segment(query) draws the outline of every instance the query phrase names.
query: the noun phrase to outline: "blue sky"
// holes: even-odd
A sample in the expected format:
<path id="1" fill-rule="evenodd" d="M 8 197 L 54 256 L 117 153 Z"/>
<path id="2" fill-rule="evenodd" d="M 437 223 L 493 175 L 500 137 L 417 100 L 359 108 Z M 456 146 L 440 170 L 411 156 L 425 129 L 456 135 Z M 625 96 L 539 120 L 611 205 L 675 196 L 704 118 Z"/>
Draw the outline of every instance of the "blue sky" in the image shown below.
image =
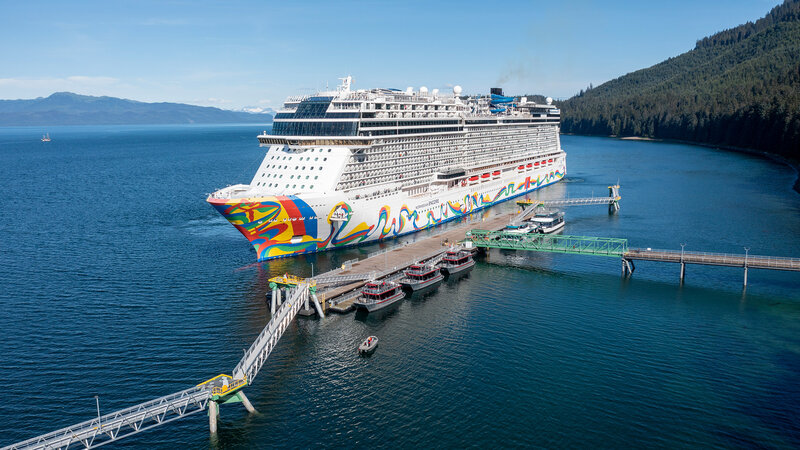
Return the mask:
<path id="1" fill-rule="evenodd" d="M 300 2 L 236 1 L 89 1 L 81 2 L 0 0 L 0 99 L 32 98 L 62 91 L 129 98 L 142 101 L 169 101 L 236 109 L 244 107 L 279 107 L 285 96 L 305 93 L 337 84 L 337 78 L 351 73 L 355 80 L 355 88 L 425 86 L 444 90 L 457 83 L 468 93 L 482 93 L 497 85 L 510 94 L 539 93 L 557 98 L 569 97 L 591 83 L 596 85 L 692 49 L 697 39 L 765 15 L 779 0 L 675 1 L 560 1 L 477 2 L 373 1 Z"/>

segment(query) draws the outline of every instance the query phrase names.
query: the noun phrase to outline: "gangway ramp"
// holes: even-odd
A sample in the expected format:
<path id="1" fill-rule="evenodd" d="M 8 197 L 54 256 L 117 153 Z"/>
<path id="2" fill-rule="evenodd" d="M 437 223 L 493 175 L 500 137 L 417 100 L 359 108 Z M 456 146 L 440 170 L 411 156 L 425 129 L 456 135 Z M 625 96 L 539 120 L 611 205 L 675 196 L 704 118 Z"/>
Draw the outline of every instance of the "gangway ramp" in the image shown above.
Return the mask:
<path id="1" fill-rule="evenodd" d="M 584 254 L 603 256 L 622 257 L 628 250 L 628 239 L 562 235 L 553 235 L 534 233 L 521 234 L 502 231 L 472 230 L 466 234 L 466 241 L 471 241 L 473 246 L 485 248 L 494 248 L 512 250 L 522 250 L 557 253 Z"/>
<path id="2" fill-rule="evenodd" d="M 200 385 L 96 418 L 33 438 L 4 448 L 5 449 L 60 449 L 97 447 L 149 429 L 205 410 L 210 399 L 211 387 Z"/>
<path id="3" fill-rule="evenodd" d="M 593 205 L 609 205 L 609 213 L 613 214 L 619 210 L 619 203 L 621 199 L 620 191 L 620 185 L 609 186 L 609 197 L 568 198 L 564 199 L 544 200 L 533 199 L 516 201 L 518 205 L 523 208 L 511 221 L 512 224 L 518 224 L 527 218 L 539 208 L 559 207 Z"/>
<path id="4" fill-rule="evenodd" d="M 234 401 L 242 402 L 249 411 L 255 411 L 241 389 L 252 382 L 285 331 L 300 309 L 312 298 L 317 302 L 313 286 L 308 281 L 300 279 L 296 288 L 288 290 L 286 299 L 233 370 L 233 376 L 223 374 L 190 388 L 133 406 L 2 448 L 11 450 L 89 448 L 100 446 L 208 409 L 210 429 L 215 433 L 218 404 Z"/>
<path id="5" fill-rule="evenodd" d="M 309 283 L 303 280 L 295 289 L 289 289 L 285 301 L 279 306 L 271 319 L 235 367 L 232 374 L 235 380 L 246 379 L 249 385 L 253 381 L 270 354 L 293 319 L 308 300 L 309 292 Z"/>

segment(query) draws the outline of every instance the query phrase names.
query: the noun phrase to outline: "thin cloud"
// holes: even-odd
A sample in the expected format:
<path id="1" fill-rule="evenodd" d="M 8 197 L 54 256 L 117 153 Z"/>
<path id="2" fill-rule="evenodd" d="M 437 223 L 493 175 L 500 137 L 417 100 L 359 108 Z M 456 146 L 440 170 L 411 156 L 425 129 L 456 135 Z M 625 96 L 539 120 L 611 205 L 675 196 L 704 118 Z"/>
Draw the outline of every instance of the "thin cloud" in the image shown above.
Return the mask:
<path id="1" fill-rule="evenodd" d="M 149 18 L 143 21 L 139 22 L 140 25 L 147 26 L 184 26 L 192 24 L 188 20 L 184 19 L 166 18 L 161 18 L 156 17 L 152 18 Z"/>

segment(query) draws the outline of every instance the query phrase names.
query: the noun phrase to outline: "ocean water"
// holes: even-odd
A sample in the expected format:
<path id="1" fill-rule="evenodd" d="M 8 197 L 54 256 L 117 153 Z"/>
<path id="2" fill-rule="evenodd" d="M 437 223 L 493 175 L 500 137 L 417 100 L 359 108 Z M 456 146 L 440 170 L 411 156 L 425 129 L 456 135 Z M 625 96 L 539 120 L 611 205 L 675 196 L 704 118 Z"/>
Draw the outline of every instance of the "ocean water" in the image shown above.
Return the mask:
<path id="1" fill-rule="evenodd" d="M 616 258 L 491 251 L 466 278 L 446 282 L 435 292 L 409 298 L 385 313 L 295 320 L 247 393 L 260 414 L 248 416 L 240 405 L 222 405 L 219 435 L 209 436 L 206 416 L 194 415 L 112 445 L 137 448 L 480 447 L 742 447 L 797 448 L 800 444 L 800 274 L 751 270 L 747 290 L 742 289 L 742 269 L 688 266 L 685 285 L 678 284 L 678 265 L 639 262 L 632 278 L 623 281 Z M 96 394 L 104 413 L 186 388 L 221 373 L 228 373 L 270 317 L 264 296 L 269 276 L 287 272 L 303 275 L 323 271 L 394 242 L 261 263 L 245 239 L 204 201 L 205 194 L 219 187 L 249 180 L 262 157 L 255 139 L 259 126 L 0 128 L 0 272 L 4 277 L 0 289 L 0 374 L 5 398 L 0 407 L 0 446 L 94 417 Z M 791 190 L 794 174 L 789 168 L 758 157 L 684 145 L 564 136 L 561 143 L 568 154 L 568 179 L 540 192 L 543 197 L 606 196 L 608 184 L 622 183 L 621 212 L 611 217 L 603 207 L 569 207 L 565 234 L 628 238 L 631 246 L 690 250 L 800 256 L 800 196 Z M 372 358 L 357 357 L 354 347 L 370 333 L 382 340 Z M 38 142 L 45 131 L 54 141 Z"/>

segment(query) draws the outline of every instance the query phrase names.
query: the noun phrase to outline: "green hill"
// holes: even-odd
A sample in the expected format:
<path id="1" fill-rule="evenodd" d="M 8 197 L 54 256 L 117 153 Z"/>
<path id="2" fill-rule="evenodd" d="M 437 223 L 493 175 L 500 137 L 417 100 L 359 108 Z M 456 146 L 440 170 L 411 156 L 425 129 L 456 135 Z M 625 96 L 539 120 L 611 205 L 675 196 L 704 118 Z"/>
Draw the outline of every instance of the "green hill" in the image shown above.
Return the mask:
<path id="1" fill-rule="evenodd" d="M 57 92 L 45 98 L 18 100 L 0 100 L 0 126 L 53 125 L 106 125 L 129 124 L 170 124 L 193 123 L 209 124 L 226 123 L 272 123 L 272 116 L 268 114 L 257 114 L 175 103 L 149 103 L 111 97 L 99 97 L 80 95 L 67 92 Z"/>
<path id="2" fill-rule="evenodd" d="M 764 18 L 700 39 L 693 50 L 648 68 L 631 73 L 588 90 L 559 104 L 562 109 L 562 131 L 566 133 L 645 137 L 683 140 L 707 144 L 755 149 L 800 159 L 800 0 L 786 0 L 784 4 L 775 7 Z"/>

